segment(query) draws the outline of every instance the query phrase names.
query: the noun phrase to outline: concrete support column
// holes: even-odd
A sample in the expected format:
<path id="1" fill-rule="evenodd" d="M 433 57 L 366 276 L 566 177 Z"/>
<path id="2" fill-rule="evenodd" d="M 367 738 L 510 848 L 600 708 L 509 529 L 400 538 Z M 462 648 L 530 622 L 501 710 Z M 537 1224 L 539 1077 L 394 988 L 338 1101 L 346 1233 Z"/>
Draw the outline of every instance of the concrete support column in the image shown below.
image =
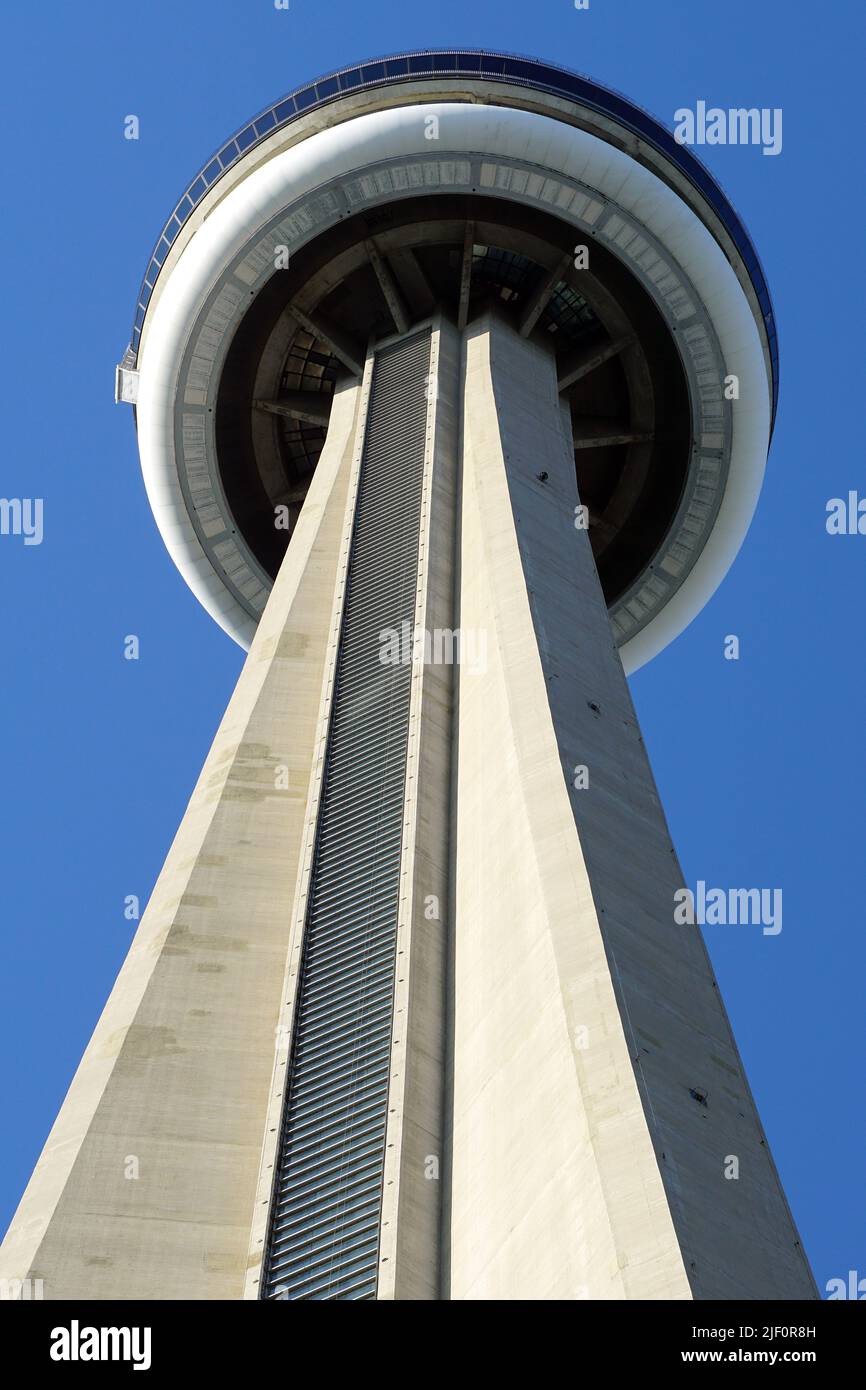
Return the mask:
<path id="1" fill-rule="evenodd" d="M 459 418 L 459 336 L 451 324 L 438 320 L 432 339 L 425 475 L 415 624 L 416 642 L 406 783 L 403 883 L 399 916 L 392 1049 L 393 1066 L 386 1145 L 378 1299 L 439 1299 L 442 1195 L 445 1177 L 443 1122 L 446 1032 L 445 1028 L 447 936 L 453 925 L 450 895 L 450 785 L 455 647 L 453 643 L 454 613 L 455 515 Z"/>
<path id="2" fill-rule="evenodd" d="M 247 660 L 127 957 L 1 1249 L 0 1279 L 43 1279 L 45 1299 L 236 1299 L 242 1296 L 282 987 L 345 510 L 359 388 L 354 383 L 337 391 L 329 435 L 294 535 Z"/>
<path id="3" fill-rule="evenodd" d="M 586 530 L 574 526 L 578 502 L 573 455 L 562 426 L 553 356 L 493 318 L 471 324 L 464 345 L 460 628 L 486 632 L 487 668 L 478 675 L 460 671 L 456 807 L 453 1108 L 449 1297 L 455 1299 L 810 1298 L 814 1290 L 756 1115 L 698 928 L 674 924 L 675 892 L 682 880 L 616 649 Z M 728 1182 L 724 1169 L 728 1154 L 740 1156 L 740 1179 Z"/>

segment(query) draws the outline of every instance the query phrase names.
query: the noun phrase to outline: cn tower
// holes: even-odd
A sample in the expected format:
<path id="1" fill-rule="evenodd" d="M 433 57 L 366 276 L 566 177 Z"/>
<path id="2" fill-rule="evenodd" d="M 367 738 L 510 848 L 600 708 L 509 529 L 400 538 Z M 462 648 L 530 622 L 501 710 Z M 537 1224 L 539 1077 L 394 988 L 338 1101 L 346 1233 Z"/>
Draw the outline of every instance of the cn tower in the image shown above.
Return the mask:
<path id="1" fill-rule="evenodd" d="M 674 915 L 682 879 L 626 679 L 678 636 L 715 592 L 745 539 L 765 470 L 779 383 L 773 308 L 757 254 L 738 215 L 692 152 L 623 96 L 551 64 L 485 51 L 410 52 L 333 72 L 270 106 L 218 149 L 174 206 L 145 272 L 129 345 L 117 370 L 117 399 L 132 406 L 149 504 L 171 556 L 201 605 L 249 654 L 135 938 L 1 1249 L 0 1277 L 42 1281 L 46 1300 L 807 1300 L 818 1296 L 745 1076 L 699 927 Z"/>

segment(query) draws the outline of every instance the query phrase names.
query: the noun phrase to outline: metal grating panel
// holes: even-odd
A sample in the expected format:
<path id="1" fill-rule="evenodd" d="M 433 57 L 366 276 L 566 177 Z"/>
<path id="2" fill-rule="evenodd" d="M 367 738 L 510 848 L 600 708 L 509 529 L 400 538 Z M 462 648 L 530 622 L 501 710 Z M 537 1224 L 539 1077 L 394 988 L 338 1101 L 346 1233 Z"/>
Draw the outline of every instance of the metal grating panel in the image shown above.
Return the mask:
<path id="1" fill-rule="evenodd" d="M 302 1300 L 375 1299 L 390 1063 L 396 940 L 412 664 L 384 665 L 380 660 L 381 632 L 414 623 L 431 336 L 428 329 L 380 350 L 375 359 L 349 561 L 303 945 L 290 1060 L 262 1286 L 262 1298 Z"/>

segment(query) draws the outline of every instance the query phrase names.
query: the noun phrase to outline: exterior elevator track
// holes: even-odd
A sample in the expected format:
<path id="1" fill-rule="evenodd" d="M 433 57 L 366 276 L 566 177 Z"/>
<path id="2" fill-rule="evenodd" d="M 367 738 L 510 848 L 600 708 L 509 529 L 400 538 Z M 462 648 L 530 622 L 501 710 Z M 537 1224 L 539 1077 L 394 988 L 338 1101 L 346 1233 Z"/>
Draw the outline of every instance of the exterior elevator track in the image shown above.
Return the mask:
<path id="1" fill-rule="evenodd" d="M 318 1300 L 368 1300 L 376 1297 L 387 1114 L 412 665 L 381 662 L 382 632 L 414 627 L 431 345 L 430 329 L 379 349 L 375 356 L 351 543 L 317 826 L 261 1295 L 265 1299 Z"/>

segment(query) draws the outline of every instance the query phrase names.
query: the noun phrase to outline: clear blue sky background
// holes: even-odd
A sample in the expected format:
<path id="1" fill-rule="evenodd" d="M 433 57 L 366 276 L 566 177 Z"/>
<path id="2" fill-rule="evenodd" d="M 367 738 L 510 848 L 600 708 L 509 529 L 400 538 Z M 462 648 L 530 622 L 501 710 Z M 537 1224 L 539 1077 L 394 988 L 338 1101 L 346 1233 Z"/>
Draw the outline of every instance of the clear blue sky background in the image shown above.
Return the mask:
<path id="1" fill-rule="evenodd" d="M 199 607 L 170 562 L 151 518 L 139 470 L 130 408 L 113 406 L 113 370 L 128 339 L 138 284 L 156 235 L 184 185 L 226 137 L 272 99 L 330 68 L 407 47 L 496 47 L 558 61 L 620 90 L 672 126 L 676 107 L 708 104 L 784 108 L 784 149 L 776 159 L 746 146 L 701 152 L 753 233 L 774 295 L 782 350 L 782 401 L 762 502 L 743 551 L 722 589 L 684 636 L 633 680 L 635 699 L 688 883 L 784 889 L 784 931 L 773 939 L 750 927 L 707 927 L 708 942 L 766 1129 L 820 1286 L 853 1268 L 866 1275 L 866 1139 L 863 1072 L 864 921 L 864 537 L 829 538 L 824 528 L 826 499 L 866 486 L 863 446 L 863 7 L 860 1 L 732 0 L 592 0 L 589 12 L 575 12 L 572 0 L 295 1 L 282 13 L 268 0 L 152 0 L 134 5 L 88 0 L 88 4 L 6 7 L 2 92 L 4 141 L 2 447 L 1 495 L 45 498 L 45 541 L 39 548 L 0 536 L 2 774 L 0 989 L 4 1045 L 0 1054 L 0 1229 L 11 1216 L 132 937 L 122 904 L 131 892 L 147 899 L 241 665 L 242 654 Z M 122 659 L 125 634 L 140 635 L 141 661 Z M 725 634 L 741 637 L 740 662 L 722 659 Z M 123 118 L 140 116 L 141 140 L 123 139 Z"/>

